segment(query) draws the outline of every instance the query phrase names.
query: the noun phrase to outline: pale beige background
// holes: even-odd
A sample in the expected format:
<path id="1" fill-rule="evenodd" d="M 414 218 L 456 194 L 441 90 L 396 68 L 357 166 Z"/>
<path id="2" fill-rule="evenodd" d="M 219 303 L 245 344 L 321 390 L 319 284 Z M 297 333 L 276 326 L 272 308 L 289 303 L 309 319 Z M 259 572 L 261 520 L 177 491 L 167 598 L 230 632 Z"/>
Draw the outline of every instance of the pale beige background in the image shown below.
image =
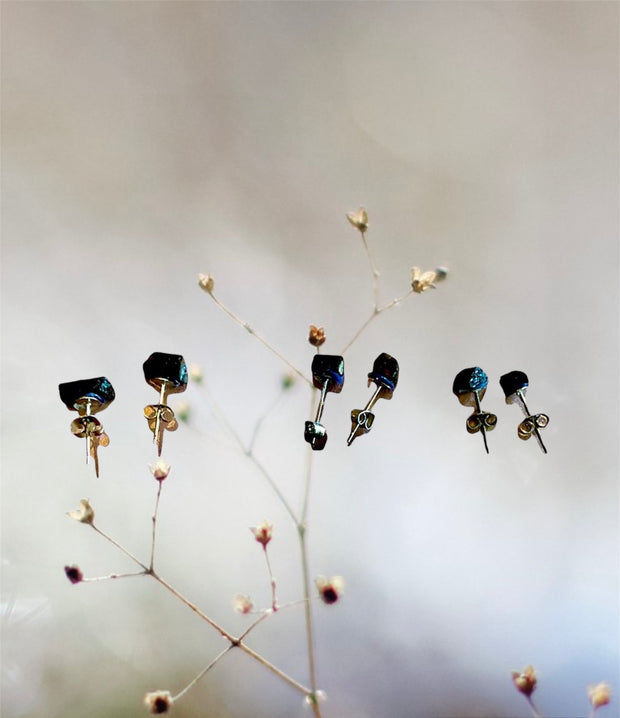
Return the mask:
<path id="1" fill-rule="evenodd" d="M 319 679 L 328 696 L 325 717 L 525 716 L 528 708 L 510 685 L 509 670 L 533 662 L 540 671 L 539 704 L 546 716 L 584 716 L 586 683 L 608 679 L 618 696 L 618 8 L 617 2 L 421 3 L 3 2 L 2 504 L 3 716 L 142 716 L 141 696 L 156 687 L 177 690 L 219 650 L 220 640 L 149 580 L 69 586 L 61 566 L 76 561 L 90 576 L 130 568 L 118 553 L 63 515 L 85 495 L 92 499 L 100 525 L 145 556 L 155 488 L 145 466 L 155 456 L 141 409 L 156 397 L 143 381 L 141 364 L 152 351 L 178 352 L 203 367 L 210 390 L 245 439 L 277 392 L 283 366 L 217 309 L 195 284 L 198 271 L 215 273 L 219 296 L 307 372 L 312 358 L 305 337 L 310 321 L 327 327 L 327 351 L 338 352 L 371 310 L 371 281 L 359 238 L 343 214 L 364 203 L 371 216 L 370 240 L 382 274 L 383 301 L 406 291 L 411 264 L 450 267 L 449 281 L 380 318 L 346 356 L 346 389 L 327 403 L 328 448 L 316 459 L 311 511 L 312 572 L 345 575 L 348 592 L 339 606 L 316 606 Z M 233 631 L 244 624 L 229 608 L 232 594 L 246 590 L 262 603 L 268 597 L 263 565 L 246 527 L 267 516 L 277 525 L 272 557 L 284 601 L 300 596 L 294 529 L 258 475 L 235 453 L 195 388 L 189 389 L 197 431 L 185 427 L 165 441 L 165 456 L 173 466 L 162 503 L 160 570 Z M 239 654 L 223 664 L 174 711 L 180 716 L 307 716 L 293 692 Z M 58 400 L 57 383 L 104 374 L 113 381 L 118 399 L 102 417 L 112 443 L 101 452 L 102 478 L 83 465 L 83 447 L 68 433 L 71 416 Z M 292 501 L 298 504 L 308 397 L 299 384 L 264 426 L 257 451 Z M 348 412 L 368 399 L 364 376 L 381 350 L 399 358 L 402 377 L 393 401 L 379 403 L 374 431 L 347 449 Z M 464 426 L 467 413 L 450 392 L 455 373 L 476 363 L 488 372 L 491 384 L 483 404 L 500 417 L 488 458 Z M 279 616 L 256 632 L 252 644 L 304 682 L 307 672 L 300 612 Z M 548 456 L 516 437 L 519 410 L 505 405 L 497 379 L 514 368 L 530 375 L 530 408 L 549 413 Z"/>

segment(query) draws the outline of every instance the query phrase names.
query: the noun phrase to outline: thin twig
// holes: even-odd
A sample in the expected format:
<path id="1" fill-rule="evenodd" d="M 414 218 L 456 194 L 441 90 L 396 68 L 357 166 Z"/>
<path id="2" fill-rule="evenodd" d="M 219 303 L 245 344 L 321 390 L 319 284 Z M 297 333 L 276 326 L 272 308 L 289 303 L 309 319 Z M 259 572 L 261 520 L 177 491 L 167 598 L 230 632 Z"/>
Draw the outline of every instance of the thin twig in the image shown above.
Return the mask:
<path id="1" fill-rule="evenodd" d="M 365 231 L 360 230 L 366 253 L 368 258 L 373 279 L 373 289 L 374 307 L 377 311 L 379 303 L 379 291 L 378 280 L 380 275 L 378 271 L 368 243 L 365 235 Z"/>
<path id="2" fill-rule="evenodd" d="M 542 714 L 538 709 L 530 696 L 526 696 L 526 699 L 529 705 L 531 710 L 534 717 L 535 718 L 543 718 Z"/>
<path id="3" fill-rule="evenodd" d="M 227 307 L 215 296 L 213 292 L 210 292 L 210 295 L 217 306 L 221 309 L 239 325 L 252 335 L 283 362 L 302 379 L 307 383 L 312 385 L 311 380 L 307 377 L 266 340 L 253 329 L 249 323 L 243 320 L 231 310 Z"/>
<path id="4" fill-rule="evenodd" d="M 156 531 L 158 511 L 163 482 L 163 480 L 158 480 L 158 488 L 156 500 L 154 513 L 152 519 L 152 538 L 151 551 L 150 566 L 150 570 L 153 571 L 154 563 L 155 546 L 156 538 Z"/>
<path id="5" fill-rule="evenodd" d="M 269 556 L 268 551 L 267 544 L 263 544 L 263 548 L 269 575 L 271 590 L 272 604 L 271 608 L 275 613 L 278 609 L 276 593 L 276 582 L 273 573 Z"/>
<path id="6" fill-rule="evenodd" d="M 212 407 L 213 412 L 218 419 L 238 445 L 241 451 L 255 466 L 263 476 L 270 486 L 296 525 L 298 522 L 297 518 L 290 504 L 284 496 L 274 480 L 263 466 L 257 459 L 254 454 L 251 447 L 246 447 L 243 441 L 238 433 L 227 418 L 210 392 L 205 387 L 204 391 Z"/>
<path id="7" fill-rule="evenodd" d="M 262 425 L 265 420 L 269 415 L 278 405 L 282 399 L 286 391 L 287 390 L 282 389 L 275 401 L 271 405 L 261 416 L 257 419 L 249 445 L 247 451 L 252 453 L 255 442 L 259 431 Z"/>
<path id="8" fill-rule="evenodd" d="M 92 577 L 82 579 L 81 582 L 91 582 L 129 577 L 141 576 L 148 575 L 146 570 L 143 571 L 118 574 L 115 573 L 104 576 Z"/>
<path id="9" fill-rule="evenodd" d="M 378 315 L 390 309 L 399 304 L 412 294 L 413 290 L 411 289 L 400 297 L 396 298 L 387 304 L 381 307 L 375 306 L 372 312 L 366 320 L 362 324 L 341 352 L 343 356 L 346 352 L 360 336 L 364 331 Z"/>
<path id="10" fill-rule="evenodd" d="M 136 557 L 124 547 L 104 532 L 97 527 L 93 522 L 89 525 L 100 535 L 112 544 L 136 563 L 143 568 L 146 573 L 150 573 L 150 569 L 144 564 Z"/>
<path id="11" fill-rule="evenodd" d="M 276 675 L 288 684 L 307 697 L 312 695 L 312 691 L 279 669 L 273 664 L 242 642 L 240 642 L 236 645 L 243 651 Z"/>
<path id="12" fill-rule="evenodd" d="M 222 657 L 228 653 L 231 649 L 235 647 L 233 643 L 218 654 L 196 677 L 183 689 L 171 699 L 173 702 L 179 699 L 189 691 L 203 676 L 217 664 Z"/>

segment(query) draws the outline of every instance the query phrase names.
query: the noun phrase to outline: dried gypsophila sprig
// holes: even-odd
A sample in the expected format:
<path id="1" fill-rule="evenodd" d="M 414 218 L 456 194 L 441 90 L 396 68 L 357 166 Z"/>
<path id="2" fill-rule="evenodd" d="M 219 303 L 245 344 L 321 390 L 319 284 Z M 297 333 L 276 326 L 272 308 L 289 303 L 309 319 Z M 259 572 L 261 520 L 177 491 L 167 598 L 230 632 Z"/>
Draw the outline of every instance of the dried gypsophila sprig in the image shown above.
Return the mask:
<path id="1" fill-rule="evenodd" d="M 318 327 L 312 324 L 309 327 L 308 341 L 312 346 L 319 347 L 323 345 L 326 340 L 325 331 L 323 327 Z"/>
<path id="2" fill-rule="evenodd" d="M 168 712 L 173 702 L 172 696 L 169 691 L 159 690 L 145 694 L 144 703 L 152 714 L 162 714 Z"/>
<path id="3" fill-rule="evenodd" d="M 320 576 L 314 579 L 321 599 L 325 604 L 330 605 L 334 604 L 341 598 L 344 591 L 344 580 L 342 576 L 338 576 L 328 577 Z"/>
<path id="4" fill-rule="evenodd" d="M 265 520 L 258 525 L 250 528 L 250 529 L 254 536 L 256 541 L 266 547 L 272 538 L 273 529 L 273 525 Z"/>
<path id="5" fill-rule="evenodd" d="M 421 294 L 428 289 L 432 288 L 436 288 L 436 282 L 442 281 L 448 276 L 448 270 L 443 267 L 436 268 L 436 269 L 423 272 L 419 267 L 414 266 L 411 270 L 411 285 L 413 292 Z"/>
<path id="6" fill-rule="evenodd" d="M 89 524 L 93 524 L 95 516 L 94 510 L 90 504 L 88 499 L 82 499 L 79 503 L 79 508 L 66 513 L 67 516 L 81 523 Z"/>
<path id="7" fill-rule="evenodd" d="M 198 273 L 198 283 L 201 289 L 203 289 L 206 293 L 211 294 L 214 289 L 214 277 L 208 274 Z"/>
<path id="8" fill-rule="evenodd" d="M 587 687 L 587 695 L 593 710 L 594 711 L 603 706 L 608 705 L 611 701 L 611 686 L 606 682 L 601 682 L 597 684 L 592 684 Z"/>
<path id="9" fill-rule="evenodd" d="M 149 465 L 149 469 L 153 475 L 154 478 L 160 482 L 166 479 L 170 472 L 171 466 L 161 459 L 158 459 L 155 464 Z"/>
<path id="10" fill-rule="evenodd" d="M 252 612 L 254 608 L 254 604 L 251 598 L 244 594 L 236 594 L 233 599 L 233 610 L 237 613 L 244 615 L 246 615 Z"/>
<path id="11" fill-rule="evenodd" d="M 537 676 L 534 668 L 532 665 L 528 665 L 521 671 L 513 670 L 511 673 L 513 682 L 517 690 L 524 695 L 529 698 L 536 688 L 537 682 Z"/>
<path id="12" fill-rule="evenodd" d="M 346 217 L 352 226 L 359 230 L 363 234 L 367 231 L 368 227 L 368 215 L 364 207 L 360 207 L 357 211 L 353 211 L 346 213 Z"/>

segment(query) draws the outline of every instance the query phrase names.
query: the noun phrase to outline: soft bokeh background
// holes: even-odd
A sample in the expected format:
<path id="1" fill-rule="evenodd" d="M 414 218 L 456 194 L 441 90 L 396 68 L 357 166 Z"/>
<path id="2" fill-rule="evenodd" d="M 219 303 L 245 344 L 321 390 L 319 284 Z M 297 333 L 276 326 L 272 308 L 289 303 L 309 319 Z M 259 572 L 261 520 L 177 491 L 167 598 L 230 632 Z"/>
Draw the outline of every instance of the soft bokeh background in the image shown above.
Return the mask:
<path id="1" fill-rule="evenodd" d="M 2 496 L 3 716 L 142 715 L 142 693 L 159 687 L 177 691 L 221 649 L 220 639 L 149 579 L 70 586 L 62 565 L 77 562 L 89 576 L 131 569 L 121 554 L 63 514 L 89 496 L 101 526 L 141 556 L 147 555 L 155 485 L 146 467 L 155 454 L 141 409 L 157 397 L 144 381 L 141 364 L 153 350 L 180 353 L 203 368 L 209 390 L 244 439 L 278 395 L 284 365 L 224 315 L 196 285 L 197 272 L 213 272 L 218 296 L 307 373 L 313 353 L 305 340 L 309 323 L 325 325 L 330 352 L 339 352 L 372 308 L 371 280 L 362 243 L 343 215 L 364 203 L 370 214 L 369 240 L 381 272 L 382 302 L 407 291 L 411 265 L 450 267 L 449 281 L 378 318 L 346 355 L 346 388 L 326 402 L 327 449 L 315 457 L 310 518 L 311 573 L 344 574 L 348 588 L 341 604 L 315 607 L 319 681 L 328 695 L 326 717 L 526 716 L 528 707 L 510 684 L 509 670 L 532 662 L 541 673 L 537 699 L 546 716 L 585 716 L 587 683 L 611 681 L 617 700 L 604 715 L 618 715 L 618 4 L 614 2 L 412 3 L 3 2 Z M 298 598 L 301 590 L 295 529 L 262 479 L 235 449 L 197 386 L 185 393 L 194 411 L 191 425 L 165 437 L 164 456 L 174 466 L 161 501 L 160 572 L 234 632 L 246 624 L 229 608 L 232 594 L 247 591 L 261 604 L 269 598 L 264 566 L 247 528 L 266 517 L 277 525 L 272 554 L 282 600 Z M 174 710 L 180 716 L 307 716 L 297 694 L 243 655 L 231 655 Z M 295 506 L 300 500 L 308 390 L 298 383 L 263 423 L 256 452 Z M 83 448 L 68 431 L 72 417 L 58 399 L 57 383 L 99 375 L 110 377 L 118 399 L 101 417 L 112 443 L 101 451 L 102 478 L 83 463 Z M 402 378 L 392 402 L 379 402 L 374 430 L 347 449 L 348 413 L 368 400 L 365 376 L 382 350 L 399 358 Z M 491 381 L 483 406 L 499 414 L 489 457 L 465 428 L 466 411 L 450 392 L 457 371 L 475 364 L 484 367 Z M 308 679 L 301 612 L 292 611 L 265 623 L 249 642 L 303 682 Z M 513 368 L 530 374 L 529 406 L 550 415 L 546 455 L 516 437 L 519 409 L 505 404 L 497 378 Z"/>

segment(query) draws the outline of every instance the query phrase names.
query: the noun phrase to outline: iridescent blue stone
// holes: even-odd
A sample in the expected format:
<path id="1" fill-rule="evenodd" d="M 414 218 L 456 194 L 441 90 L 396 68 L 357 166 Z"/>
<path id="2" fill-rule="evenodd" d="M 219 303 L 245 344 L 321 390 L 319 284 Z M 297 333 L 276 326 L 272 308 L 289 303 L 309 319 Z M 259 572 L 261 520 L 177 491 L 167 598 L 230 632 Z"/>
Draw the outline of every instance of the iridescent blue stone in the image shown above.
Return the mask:
<path id="1" fill-rule="evenodd" d="M 393 357 L 386 353 L 382 353 L 375 359 L 372 370 L 368 375 L 369 380 L 373 381 L 378 386 L 385 390 L 382 394 L 382 398 L 391 399 L 393 392 L 397 386 L 399 374 L 399 365 L 397 360 Z"/>
<path id="2" fill-rule="evenodd" d="M 315 354 L 313 359 L 311 368 L 313 377 L 313 383 L 316 388 L 323 389 L 324 384 L 327 382 L 327 392 L 340 393 L 342 389 L 344 381 L 344 360 L 342 356 L 321 354 Z"/>
<path id="3" fill-rule="evenodd" d="M 453 383 L 453 393 L 457 396 L 461 396 L 475 391 L 480 392 L 486 389 L 488 385 L 488 378 L 484 371 L 478 367 L 461 370 L 456 376 Z"/>
<path id="4" fill-rule="evenodd" d="M 144 374 L 146 382 L 159 392 L 166 381 L 166 394 L 171 393 L 179 393 L 185 391 L 188 381 L 188 370 L 183 356 L 157 352 L 150 355 L 143 365 Z"/>
<path id="5" fill-rule="evenodd" d="M 515 370 L 501 376 L 499 381 L 505 395 L 506 399 L 514 395 L 518 391 L 526 392 L 525 391 L 529 384 L 527 375 L 521 371 Z"/>
<path id="6" fill-rule="evenodd" d="M 90 379 L 81 380 L 59 384 L 59 392 L 61 400 L 67 407 L 67 409 L 80 411 L 85 407 L 88 400 L 96 403 L 91 406 L 91 414 L 103 410 L 113 402 L 115 398 L 115 392 L 109 380 L 105 377 L 98 377 Z"/>

